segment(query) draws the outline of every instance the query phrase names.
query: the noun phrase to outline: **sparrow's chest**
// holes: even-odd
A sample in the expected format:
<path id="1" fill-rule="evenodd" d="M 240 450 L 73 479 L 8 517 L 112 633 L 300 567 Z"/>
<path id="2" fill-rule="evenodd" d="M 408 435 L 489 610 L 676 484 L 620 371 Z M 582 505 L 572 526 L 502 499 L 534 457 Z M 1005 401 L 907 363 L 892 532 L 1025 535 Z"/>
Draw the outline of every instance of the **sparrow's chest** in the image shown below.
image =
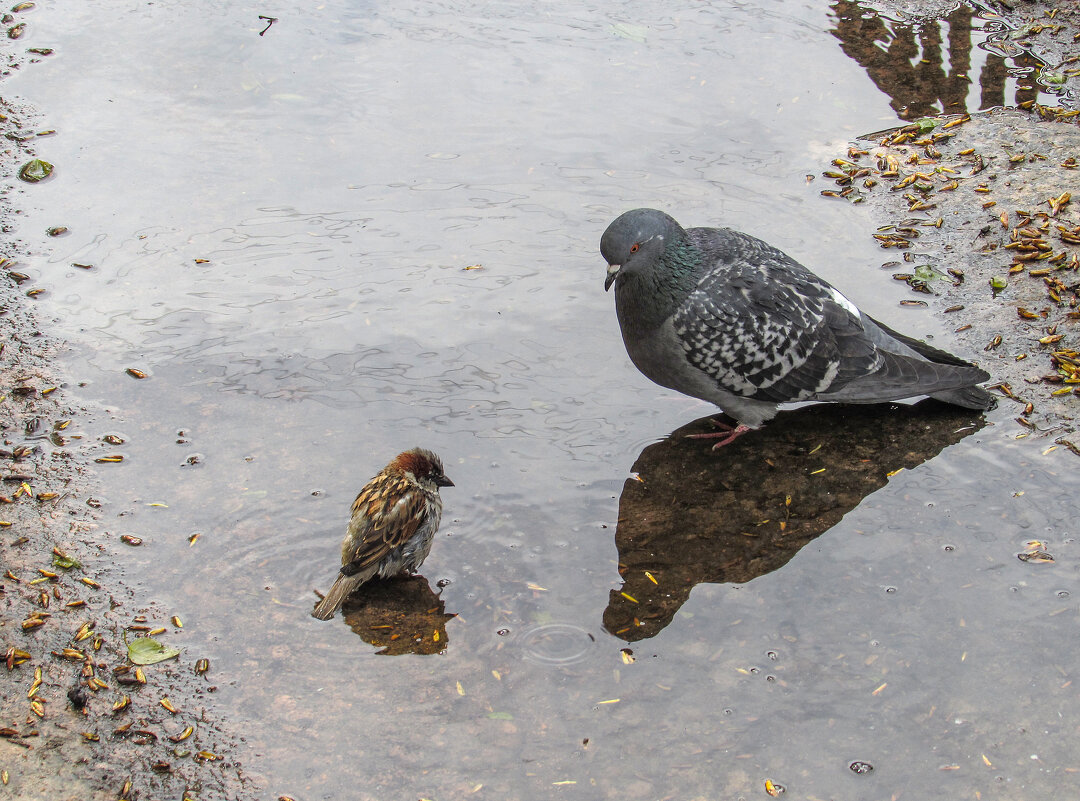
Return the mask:
<path id="1" fill-rule="evenodd" d="M 430 551 L 433 537 L 440 524 L 442 512 L 442 503 L 437 493 L 427 493 L 425 500 L 425 510 L 422 521 L 417 530 L 401 547 L 399 555 L 405 569 L 414 569 L 425 559 Z"/>

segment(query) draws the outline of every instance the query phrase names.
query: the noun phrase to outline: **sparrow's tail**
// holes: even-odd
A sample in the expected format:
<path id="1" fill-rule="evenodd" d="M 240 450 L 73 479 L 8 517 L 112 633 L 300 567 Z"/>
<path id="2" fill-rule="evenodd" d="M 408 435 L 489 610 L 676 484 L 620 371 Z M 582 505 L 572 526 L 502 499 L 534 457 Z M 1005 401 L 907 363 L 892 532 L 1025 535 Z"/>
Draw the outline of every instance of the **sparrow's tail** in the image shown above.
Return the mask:
<path id="1" fill-rule="evenodd" d="M 312 613 L 315 618 L 322 620 L 329 620 L 339 610 L 347 598 L 373 575 L 374 570 L 366 570 L 352 575 L 339 574 L 334 583 L 324 598 L 317 604 Z"/>

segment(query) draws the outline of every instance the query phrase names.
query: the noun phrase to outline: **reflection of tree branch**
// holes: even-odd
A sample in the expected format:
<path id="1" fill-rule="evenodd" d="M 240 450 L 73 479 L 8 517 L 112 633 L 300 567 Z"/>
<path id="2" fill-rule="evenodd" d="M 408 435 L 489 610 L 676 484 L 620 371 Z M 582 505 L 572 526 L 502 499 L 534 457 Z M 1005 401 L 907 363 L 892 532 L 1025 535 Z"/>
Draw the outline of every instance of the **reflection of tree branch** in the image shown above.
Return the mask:
<path id="1" fill-rule="evenodd" d="M 906 23 L 892 22 L 891 29 L 876 12 L 852 0 L 840 0 L 832 5 L 837 25 L 832 32 L 840 41 L 842 51 L 862 66 L 877 87 L 891 98 L 890 104 L 900 118 L 909 120 L 946 111 L 964 111 L 969 82 L 968 77 L 971 62 L 972 8 L 962 5 L 945 18 L 949 27 L 949 70 L 944 70 L 941 31 L 935 19 L 916 27 Z"/>
<path id="2" fill-rule="evenodd" d="M 1034 77 L 1044 64 L 1026 51 L 1020 51 L 1011 58 L 1012 68 L 1008 67 L 1008 62 L 998 55 L 988 54 L 980 78 L 980 109 L 986 109 L 1006 105 L 1006 83 L 1012 71 L 1028 71 L 1031 79 L 1028 83 L 1017 85 L 1013 103 L 1018 106 L 1024 102 L 1037 100 L 1039 92 Z"/>
<path id="3" fill-rule="evenodd" d="M 800 548 L 832 527 L 866 496 L 886 483 L 889 472 L 915 467 L 983 425 L 975 413 L 929 400 L 914 406 L 812 406 L 785 413 L 761 429 L 716 452 L 684 435 L 709 429 L 706 417 L 645 448 L 632 469 L 641 479 L 627 479 L 621 494 L 616 539 L 623 586 L 611 591 L 603 622 L 607 631 L 629 642 L 651 637 L 667 625 L 698 583 L 744 583 L 783 566 Z"/>
<path id="4" fill-rule="evenodd" d="M 421 576 L 410 577 L 371 582 L 346 602 L 343 611 L 345 622 L 365 641 L 382 649 L 380 655 L 429 654 L 442 652 L 449 644 L 445 623 L 456 615 L 444 613 L 444 602 L 432 590 L 426 579 Z"/>

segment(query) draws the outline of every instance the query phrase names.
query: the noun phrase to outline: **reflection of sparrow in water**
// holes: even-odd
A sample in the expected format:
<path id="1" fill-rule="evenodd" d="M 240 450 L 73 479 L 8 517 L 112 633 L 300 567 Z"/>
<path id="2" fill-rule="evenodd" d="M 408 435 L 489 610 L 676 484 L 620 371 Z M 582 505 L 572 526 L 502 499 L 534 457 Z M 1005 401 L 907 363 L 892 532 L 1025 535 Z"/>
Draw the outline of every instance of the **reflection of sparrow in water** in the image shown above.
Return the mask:
<path id="1" fill-rule="evenodd" d="M 429 553 L 432 540 L 441 520 L 442 504 L 438 488 L 455 485 L 445 476 L 439 456 L 419 447 L 400 454 L 364 486 L 352 505 L 352 514 L 342 546 L 342 568 L 331 589 L 315 608 L 312 615 L 319 619 L 330 619 L 350 594 L 373 577 L 384 578 L 417 569 Z"/>

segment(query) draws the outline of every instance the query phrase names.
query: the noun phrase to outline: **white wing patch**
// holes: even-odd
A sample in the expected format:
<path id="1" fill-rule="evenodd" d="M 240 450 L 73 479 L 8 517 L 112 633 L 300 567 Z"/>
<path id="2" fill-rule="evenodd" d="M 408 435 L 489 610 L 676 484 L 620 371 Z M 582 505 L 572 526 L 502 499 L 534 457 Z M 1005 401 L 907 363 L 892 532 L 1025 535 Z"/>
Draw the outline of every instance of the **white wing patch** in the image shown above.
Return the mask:
<path id="1" fill-rule="evenodd" d="M 827 390 L 838 374 L 840 365 L 839 361 L 834 361 L 829 363 L 826 371 L 818 385 L 812 392 L 804 393 L 804 397 L 812 397 Z M 858 314 L 857 308 L 854 313 Z"/>
<path id="2" fill-rule="evenodd" d="M 846 310 L 857 319 L 861 319 L 861 314 L 857 307 L 837 290 L 830 286 L 830 292 L 832 297 L 835 302 Z"/>

